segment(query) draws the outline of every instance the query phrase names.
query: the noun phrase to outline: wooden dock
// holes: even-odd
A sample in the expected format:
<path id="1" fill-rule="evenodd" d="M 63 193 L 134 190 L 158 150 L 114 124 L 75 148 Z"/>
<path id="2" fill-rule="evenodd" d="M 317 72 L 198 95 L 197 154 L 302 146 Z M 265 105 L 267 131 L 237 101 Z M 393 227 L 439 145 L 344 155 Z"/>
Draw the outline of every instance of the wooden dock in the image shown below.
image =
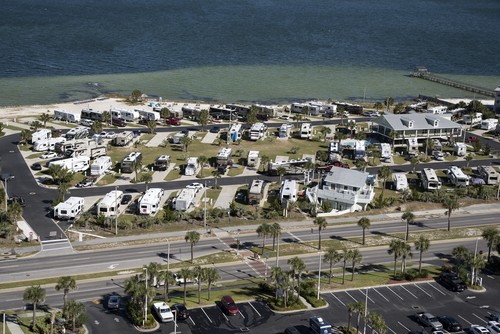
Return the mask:
<path id="1" fill-rule="evenodd" d="M 483 95 L 493 97 L 495 96 L 494 90 L 461 82 L 436 75 L 429 72 L 420 70 L 414 72 L 409 76 L 419 78 L 427 80 L 449 86 L 467 91 L 472 92 Z"/>

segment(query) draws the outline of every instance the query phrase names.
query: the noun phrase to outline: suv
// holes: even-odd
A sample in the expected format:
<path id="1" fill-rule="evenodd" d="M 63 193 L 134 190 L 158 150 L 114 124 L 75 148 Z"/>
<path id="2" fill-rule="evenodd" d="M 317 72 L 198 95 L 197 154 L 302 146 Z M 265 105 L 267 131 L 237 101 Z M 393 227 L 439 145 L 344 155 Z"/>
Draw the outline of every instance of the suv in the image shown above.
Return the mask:
<path id="1" fill-rule="evenodd" d="M 110 310 L 114 310 L 119 309 L 120 301 L 120 297 L 116 295 L 111 295 L 108 300 L 107 307 Z"/>
<path id="2" fill-rule="evenodd" d="M 439 281 L 445 286 L 449 289 L 456 292 L 461 292 L 468 288 L 467 287 L 465 283 L 454 273 L 446 272 L 441 272 L 439 277 Z"/>
<path id="3" fill-rule="evenodd" d="M 462 331 L 462 327 L 460 323 L 455 319 L 451 317 L 447 316 L 438 316 L 438 320 L 442 324 L 444 329 L 449 332 L 460 332 Z"/>
<path id="4" fill-rule="evenodd" d="M 471 325 L 470 329 L 470 333 L 475 334 L 491 334 L 489 330 L 482 326 L 478 325 Z"/>
<path id="5" fill-rule="evenodd" d="M 226 295 L 221 298 L 221 304 L 222 306 L 225 310 L 228 315 L 236 315 L 239 311 L 238 307 L 232 298 L 232 297 Z"/>

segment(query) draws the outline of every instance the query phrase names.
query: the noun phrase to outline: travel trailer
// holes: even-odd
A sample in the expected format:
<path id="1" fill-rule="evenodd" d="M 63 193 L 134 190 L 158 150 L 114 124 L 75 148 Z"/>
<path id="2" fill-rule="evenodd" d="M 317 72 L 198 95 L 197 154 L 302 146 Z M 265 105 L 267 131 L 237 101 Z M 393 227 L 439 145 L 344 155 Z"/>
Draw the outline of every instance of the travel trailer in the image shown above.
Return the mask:
<path id="1" fill-rule="evenodd" d="M 142 162 L 142 153 L 140 152 L 132 152 L 124 158 L 121 162 L 120 167 L 121 172 L 124 173 L 131 173 L 135 171 L 136 167 L 140 166 Z"/>
<path id="2" fill-rule="evenodd" d="M 191 157 L 189 158 L 188 158 L 184 173 L 187 176 L 191 176 L 195 175 L 197 171 L 199 166 L 197 157 Z"/>
<path id="3" fill-rule="evenodd" d="M 153 111 L 143 110 L 139 109 L 135 109 L 136 112 L 138 112 L 142 120 L 149 121 L 158 121 L 161 119 L 160 114 L 159 112 Z"/>
<path id="4" fill-rule="evenodd" d="M 68 111 L 61 109 L 55 109 L 54 111 L 53 118 L 54 120 L 58 120 L 65 121 L 72 123 L 79 123 L 81 119 L 81 116 L 79 112 L 74 112 Z"/>
<path id="5" fill-rule="evenodd" d="M 114 145 L 119 146 L 126 146 L 133 141 L 134 137 L 134 133 L 131 131 L 123 131 L 117 135 L 114 140 Z"/>
<path id="6" fill-rule="evenodd" d="M 153 170 L 158 171 L 166 171 L 168 168 L 170 164 L 170 156 L 166 155 L 162 155 L 158 157 L 157 157 L 154 162 L 153 165 Z"/>
<path id="7" fill-rule="evenodd" d="M 455 155 L 460 156 L 465 156 L 467 153 L 467 147 L 465 143 L 455 143 L 454 147 L 454 151 Z"/>
<path id="8" fill-rule="evenodd" d="M 217 160 L 216 161 L 218 166 L 226 166 L 230 164 L 231 164 L 232 153 L 232 149 L 230 148 L 223 148 L 218 152 L 217 156 Z"/>
<path id="9" fill-rule="evenodd" d="M 467 114 L 463 115 L 463 120 L 464 124 L 470 125 L 474 126 L 475 125 L 481 124 L 482 120 L 482 113 L 473 113 L 471 114 Z"/>
<path id="10" fill-rule="evenodd" d="M 294 113 L 301 113 L 313 116 L 316 116 L 320 114 L 321 106 L 319 105 L 308 103 L 292 103 L 291 108 L 291 112 Z"/>
<path id="11" fill-rule="evenodd" d="M 194 205 L 194 201 L 196 193 L 196 189 L 184 188 L 179 193 L 175 199 L 174 198 L 173 205 L 174 209 L 178 211 L 185 211 L 192 205 Z"/>
<path id="12" fill-rule="evenodd" d="M 38 141 L 43 140 L 50 139 L 52 136 L 52 131 L 49 129 L 40 129 L 32 134 L 32 137 L 31 142 L 34 143 Z"/>
<path id="13" fill-rule="evenodd" d="M 499 181 L 499 174 L 495 169 L 494 167 L 485 165 L 482 165 L 477 167 L 477 169 L 478 173 L 483 180 L 484 180 L 487 185 L 497 185 Z"/>
<path id="14" fill-rule="evenodd" d="M 281 203 L 288 202 L 292 203 L 296 201 L 297 199 L 297 184 L 295 180 L 291 180 L 287 179 L 282 182 L 279 194 L 280 200 Z"/>
<path id="15" fill-rule="evenodd" d="M 267 128 L 267 126 L 263 123 L 256 123 L 254 124 L 253 124 L 250 130 L 250 140 L 256 141 L 264 138 Z"/>
<path id="16" fill-rule="evenodd" d="M 100 111 L 89 108 L 84 108 L 86 109 L 82 109 L 81 114 L 81 118 L 84 119 L 89 119 L 94 121 L 99 120 L 97 121 L 102 121 L 103 119 L 103 111 Z"/>
<path id="17" fill-rule="evenodd" d="M 57 143 L 66 141 L 67 140 L 63 137 L 54 137 L 56 138 L 51 138 L 37 141 L 33 143 L 33 151 L 41 152 L 49 150 L 54 150 Z"/>
<path id="18" fill-rule="evenodd" d="M 254 180 L 253 180 L 249 187 L 247 199 L 248 204 L 252 205 L 259 204 L 263 197 L 264 187 L 265 184 L 263 180 L 258 179 Z"/>
<path id="19" fill-rule="evenodd" d="M 483 120 L 481 123 L 481 129 L 489 131 L 495 129 L 498 124 L 498 120 L 494 118 L 490 118 L 490 119 Z"/>
<path id="20" fill-rule="evenodd" d="M 93 176 L 95 176 L 102 175 L 112 167 L 112 162 L 111 157 L 107 156 L 102 156 L 94 160 L 90 167 L 92 177 Z"/>
<path id="21" fill-rule="evenodd" d="M 293 127 L 293 124 L 282 124 L 279 129 L 278 132 L 278 137 L 282 139 L 289 138 Z"/>
<path id="22" fill-rule="evenodd" d="M 49 162 L 48 168 L 49 166 L 49 168 L 54 165 L 58 165 L 61 166 L 69 171 L 74 172 L 82 172 L 88 170 L 90 166 L 90 158 L 86 156 L 77 156 L 79 157 L 75 157 L 59 160 Z"/>
<path id="23" fill-rule="evenodd" d="M 311 162 L 311 158 L 305 158 L 303 159 L 296 160 L 294 159 L 290 160 L 281 162 L 269 162 L 268 166 L 268 170 L 269 174 L 277 174 L 277 171 L 279 167 L 284 167 L 286 171 L 286 174 L 303 174 L 306 169 L 304 168 L 307 164 Z"/>
<path id="24" fill-rule="evenodd" d="M 421 173 L 421 179 L 423 187 L 426 190 L 436 190 L 440 189 L 442 184 L 440 180 L 438 178 L 436 174 L 434 169 L 428 168 L 424 168 Z"/>
<path id="25" fill-rule="evenodd" d="M 311 123 L 302 123 L 300 133 L 300 138 L 303 139 L 310 139 L 312 136 L 312 128 Z"/>
<path id="26" fill-rule="evenodd" d="M 402 191 L 408 189 L 409 189 L 408 182 L 406 175 L 403 173 L 394 173 L 393 175 L 392 173 L 393 179 L 394 189 L 397 191 Z"/>
<path id="27" fill-rule="evenodd" d="M 118 211 L 123 194 L 123 192 L 119 190 L 113 190 L 105 195 L 105 196 L 97 205 L 97 215 L 102 215 L 106 217 L 115 216 L 118 214 Z"/>
<path id="28" fill-rule="evenodd" d="M 237 140 L 241 139 L 242 133 L 241 135 L 242 125 L 240 124 L 234 124 L 230 127 L 228 135 L 230 140 L 233 142 L 237 141 Z"/>
<path id="29" fill-rule="evenodd" d="M 58 204 L 53 208 L 54 217 L 58 219 L 75 219 L 82 211 L 84 207 L 84 198 L 80 197 L 70 197 L 65 201 Z"/>
<path id="30" fill-rule="evenodd" d="M 161 199 L 164 193 L 164 190 L 160 188 L 149 188 L 145 193 L 139 200 L 139 214 L 147 215 L 151 215 L 156 213 L 160 208 Z"/>
<path id="31" fill-rule="evenodd" d="M 247 161 L 247 167 L 258 167 L 259 163 L 259 156 L 260 152 L 258 151 L 250 151 L 248 152 Z"/>
<path id="32" fill-rule="evenodd" d="M 138 120 L 140 116 L 140 114 L 136 111 L 132 111 L 124 109 L 112 109 L 112 116 L 114 111 L 115 114 L 113 115 L 119 115 L 118 117 L 128 122 L 132 122 Z M 116 117 L 118 116 L 113 116 Z"/>
<path id="33" fill-rule="evenodd" d="M 432 107 L 427 109 L 427 113 L 434 114 L 436 114 L 441 115 L 446 113 L 448 109 L 446 106 L 435 106 L 437 107 Z"/>
<path id="34" fill-rule="evenodd" d="M 391 156 L 392 158 L 391 151 L 391 145 L 387 143 L 381 143 L 380 146 L 380 160 L 386 162 L 391 161 Z"/>
<path id="35" fill-rule="evenodd" d="M 70 129 L 66 134 L 65 136 L 67 140 L 76 139 L 81 139 L 85 138 L 89 136 L 89 129 L 86 127 L 82 126 L 78 126 L 78 127 Z"/>
<path id="36" fill-rule="evenodd" d="M 469 185 L 469 177 L 457 166 L 450 166 L 447 171 L 450 182 L 457 187 L 465 187 Z"/>

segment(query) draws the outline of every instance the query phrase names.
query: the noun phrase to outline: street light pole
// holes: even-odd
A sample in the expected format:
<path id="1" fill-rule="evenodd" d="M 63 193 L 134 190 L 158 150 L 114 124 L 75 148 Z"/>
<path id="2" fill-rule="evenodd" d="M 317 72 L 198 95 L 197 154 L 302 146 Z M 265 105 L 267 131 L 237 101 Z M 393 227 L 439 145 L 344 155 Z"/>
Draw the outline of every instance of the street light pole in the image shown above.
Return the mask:
<path id="1" fill-rule="evenodd" d="M 148 267 L 144 268 L 146 274 L 145 277 L 145 288 L 146 286 L 145 294 L 145 298 L 144 315 L 144 321 L 143 325 L 144 327 L 147 321 L 147 309 L 148 301 L 147 303 L 148 287 L 148 277 L 147 268 Z"/>
<path id="2" fill-rule="evenodd" d="M 204 210 L 203 219 L 205 231 L 207 231 L 206 213 L 206 194 L 207 190 L 206 186 L 206 182 L 205 180 L 204 187 Z"/>
<path id="3" fill-rule="evenodd" d="M 115 186 L 115 235 L 118 235 L 117 221 L 118 217 L 118 209 L 117 198 L 117 194 L 118 186 Z"/>
<path id="4" fill-rule="evenodd" d="M 241 231 L 238 227 L 237 232 L 237 252 L 239 255 L 240 240 L 240 231 Z"/>
<path id="5" fill-rule="evenodd" d="M 5 201 L 5 211 L 7 214 L 8 208 L 8 195 L 7 186 L 8 178 L 5 178 L 4 183 Z"/>
<path id="6" fill-rule="evenodd" d="M 317 296 L 318 301 L 320 297 L 320 293 L 321 275 L 321 263 L 323 252 L 319 252 L 319 261 L 318 278 Z"/>
<path id="7" fill-rule="evenodd" d="M 170 256 L 170 243 L 168 238 L 166 239 L 168 244 L 167 251 L 167 272 L 169 272 L 169 268 Z"/>
<path id="8" fill-rule="evenodd" d="M 276 267 L 280 266 L 279 265 L 279 255 L 280 239 L 280 235 L 278 235 L 277 246 L 276 261 Z"/>
<path id="9" fill-rule="evenodd" d="M 364 321 L 363 334 L 366 334 L 367 317 L 367 313 L 368 297 L 368 288 L 366 288 L 365 297 L 365 302 L 364 317 Z"/>

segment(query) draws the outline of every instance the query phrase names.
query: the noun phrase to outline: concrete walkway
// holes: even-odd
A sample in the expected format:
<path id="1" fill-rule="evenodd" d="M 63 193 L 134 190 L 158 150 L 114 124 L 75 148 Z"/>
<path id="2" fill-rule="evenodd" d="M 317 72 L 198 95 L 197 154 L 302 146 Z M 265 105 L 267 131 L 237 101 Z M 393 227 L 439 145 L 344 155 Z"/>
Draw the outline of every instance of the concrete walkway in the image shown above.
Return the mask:
<path id="1" fill-rule="evenodd" d="M 168 138 L 172 133 L 168 132 L 158 132 L 149 142 L 144 145 L 147 147 L 158 147 L 162 144 L 164 140 Z"/>
<path id="2" fill-rule="evenodd" d="M 214 205 L 214 207 L 219 207 L 227 209 L 230 205 L 234 198 L 234 196 L 238 188 L 242 186 L 241 184 L 237 185 L 223 186 L 218 198 L 217 199 Z"/>
<path id="3" fill-rule="evenodd" d="M 201 141 L 201 143 L 210 144 L 211 144 L 217 139 L 218 135 L 218 133 L 214 133 L 208 132 L 207 133 Z"/>

